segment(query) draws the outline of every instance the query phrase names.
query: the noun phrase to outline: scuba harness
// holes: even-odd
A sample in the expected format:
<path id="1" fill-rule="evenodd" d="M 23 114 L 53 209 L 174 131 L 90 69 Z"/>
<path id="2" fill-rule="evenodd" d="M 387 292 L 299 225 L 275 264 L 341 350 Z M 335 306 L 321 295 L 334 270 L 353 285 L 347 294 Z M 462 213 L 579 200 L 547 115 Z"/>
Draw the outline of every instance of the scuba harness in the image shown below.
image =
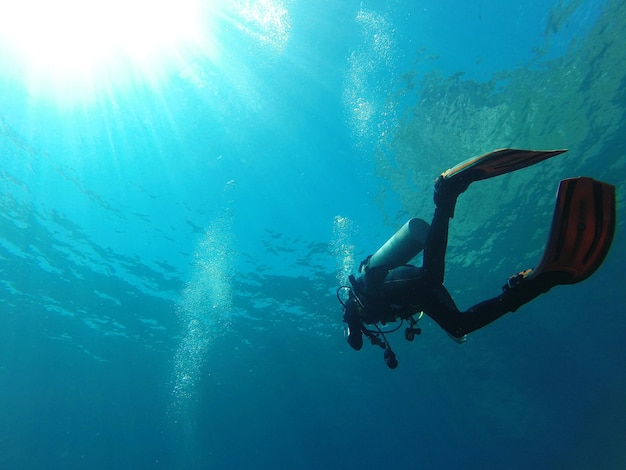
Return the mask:
<path id="1" fill-rule="evenodd" d="M 372 345 L 378 346 L 384 350 L 384 361 L 389 368 L 394 369 L 398 366 L 398 361 L 386 335 L 397 331 L 402 328 L 405 322 L 409 322 L 404 331 L 404 336 L 407 341 L 413 341 L 416 335 L 421 335 L 422 330 L 417 325 L 424 315 L 423 311 L 409 315 L 398 315 L 392 321 L 399 322 L 397 326 L 384 330 L 380 327 L 387 325 L 390 321 L 382 320 L 371 323 L 375 329 L 371 329 L 367 328 L 362 320 L 360 313 L 366 308 L 358 293 L 359 289 L 356 285 L 356 280 L 353 275 L 349 275 L 349 279 L 351 286 L 341 286 L 337 289 L 336 296 L 346 312 L 347 308 L 347 303 L 342 298 L 341 293 L 348 290 L 348 295 L 352 297 L 356 303 L 359 314 L 359 332 L 365 335 Z"/>
<path id="2" fill-rule="evenodd" d="M 404 332 L 405 339 L 412 342 L 416 335 L 421 335 L 421 328 L 415 327 L 423 315 L 423 311 L 416 314 L 395 314 L 388 318 L 369 318 L 361 314 L 367 311 L 363 298 L 365 296 L 353 275 L 349 276 L 350 285 L 341 286 L 336 290 L 337 298 L 344 308 L 344 312 L 348 312 L 348 303 L 353 297 L 358 313 L 359 334 L 363 334 L 368 338 L 372 345 L 376 345 L 384 349 L 384 360 L 388 367 L 395 369 L 399 363 L 385 335 L 399 330 L 407 320 L 408 326 Z M 360 265 L 359 272 L 364 274 L 376 272 L 385 273 L 394 268 L 405 264 L 413 258 L 423 250 L 430 227 L 426 221 L 418 218 L 412 218 L 407 222 L 382 246 L 372 255 L 368 256 Z M 397 326 L 388 330 L 382 330 L 379 324 L 384 326 L 388 323 L 399 321 Z M 343 291 L 348 291 L 348 301 L 344 301 L 341 296 Z M 365 323 L 374 325 L 375 329 L 366 328 Z M 348 322 L 351 330 L 356 322 Z"/>

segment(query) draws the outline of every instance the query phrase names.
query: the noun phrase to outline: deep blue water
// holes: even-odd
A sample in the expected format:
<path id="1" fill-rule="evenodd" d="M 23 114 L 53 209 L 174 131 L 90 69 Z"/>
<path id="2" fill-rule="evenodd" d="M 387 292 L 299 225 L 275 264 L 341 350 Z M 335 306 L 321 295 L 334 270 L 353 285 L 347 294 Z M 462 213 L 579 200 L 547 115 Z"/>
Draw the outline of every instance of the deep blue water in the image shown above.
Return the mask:
<path id="1" fill-rule="evenodd" d="M 626 469 L 626 365 L 623 267 L 626 260 L 621 212 L 624 207 L 626 111 L 626 8 L 620 0 L 525 1 L 512 4 L 493 1 L 260 1 L 219 3 L 212 23 L 220 57 L 186 51 L 153 81 L 142 75 L 118 82 L 113 76 L 67 102 L 55 95 L 54 83 L 35 93 L 12 67 L 9 43 L 0 44 L 0 331 L 0 468 L 220 468 Z M 454 343 L 429 319 L 422 320 L 423 335 L 410 344 L 399 333 L 390 337 L 401 364 L 395 372 L 386 368 L 378 348 L 352 351 L 345 342 L 335 290 L 355 268 L 410 216 L 431 218 L 433 177 L 455 163 L 499 147 L 570 148 L 568 154 L 518 173 L 475 184 L 461 197 L 451 229 L 446 284 L 462 309 L 497 294 L 508 275 L 537 263 L 545 243 L 558 180 L 584 174 L 618 186 L 618 226 L 612 251 L 598 273 L 580 285 L 560 287 L 472 335 L 463 347 Z"/>

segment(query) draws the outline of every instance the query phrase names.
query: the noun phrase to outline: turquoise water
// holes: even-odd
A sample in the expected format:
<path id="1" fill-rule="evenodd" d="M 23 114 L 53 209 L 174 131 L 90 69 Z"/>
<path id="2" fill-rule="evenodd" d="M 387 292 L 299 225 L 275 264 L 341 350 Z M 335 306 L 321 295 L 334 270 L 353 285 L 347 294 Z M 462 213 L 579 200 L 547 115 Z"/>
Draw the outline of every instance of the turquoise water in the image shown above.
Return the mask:
<path id="1" fill-rule="evenodd" d="M 228 468 L 619 469 L 626 468 L 626 366 L 623 267 L 626 257 L 621 217 L 611 253 L 597 274 L 578 286 L 562 286 L 471 336 L 464 346 L 455 345 L 429 318 L 422 321 L 423 334 L 410 344 L 399 333 L 390 337 L 401 365 L 394 372 L 385 367 L 378 347 L 355 352 L 346 345 L 335 291 L 360 262 L 411 216 L 431 218 L 433 177 L 460 160 L 501 147 L 569 148 L 568 154 L 514 174 L 476 184 L 461 197 L 451 228 L 446 283 L 461 309 L 497 294 L 508 275 L 536 264 L 545 244 L 558 180 L 584 174 L 618 186 L 618 217 L 624 206 L 625 150 L 626 8 L 619 0 L 506 3 L 491 1 L 261 1 L 205 2 L 199 25 L 212 47 L 182 46 L 161 62 L 107 61 L 86 76 L 37 74 L 17 60 L 13 43 L 0 33 L 0 205 L 0 468 Z"/>

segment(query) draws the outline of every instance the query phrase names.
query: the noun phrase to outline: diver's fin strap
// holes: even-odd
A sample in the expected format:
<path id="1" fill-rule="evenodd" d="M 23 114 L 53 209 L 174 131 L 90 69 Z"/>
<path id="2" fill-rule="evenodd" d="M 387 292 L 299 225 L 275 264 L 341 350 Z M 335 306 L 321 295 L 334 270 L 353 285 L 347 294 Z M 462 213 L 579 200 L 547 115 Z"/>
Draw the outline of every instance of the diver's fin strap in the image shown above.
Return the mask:
<path id="1" fill-rule="evenodd" d="M 545 287 L 549 288 L 555 285 L 577 283 L 586 279 L 594 273 L 603 262 L 610 248 L 614 236 L 616 220 L 615 186 L 586 177 L 564 179 L 559 183 L 556 205 L 548 242 L 540 262 L 532 272 L 525 276 L 529 281 L 539 281 Z"/>
<path id="2" fill-rule="evenodd" d="M 521 284 L 524 280 L 532 271 L 532 269 L 528 269 L 517 273 L 509 277 L 506 284 L 503 289 L 506 291 L 507 290 L 513 289 Z"/>
<path id="3" fill-rule="evenodd" d="M 499 149 L 483 155 L 469 159 L 447 170 L 440 175 L 445 179 L 451 179 L 458 176 L 469 182 L 476 181 L 493 177 L 521 169 L 566 152 L 566 149 L 556 150 L 541 150 L 537 151 L 533 150 L 513 149 L 506 148 L 504 149 Z"/>
<path id="4" fill-rule="evenodd" d="M 501 298 L 505 303 L 507 310 L 514 313 L 518 308 L 544 293 L 548 291 L 553 285 L 545 283 L 540 279 L 534 281 L 529 279 L 530 274 L 534 272 L 532 269 L 527 269 L 509 277 L 506 283 L 502 288 L 504 294 Z"/>

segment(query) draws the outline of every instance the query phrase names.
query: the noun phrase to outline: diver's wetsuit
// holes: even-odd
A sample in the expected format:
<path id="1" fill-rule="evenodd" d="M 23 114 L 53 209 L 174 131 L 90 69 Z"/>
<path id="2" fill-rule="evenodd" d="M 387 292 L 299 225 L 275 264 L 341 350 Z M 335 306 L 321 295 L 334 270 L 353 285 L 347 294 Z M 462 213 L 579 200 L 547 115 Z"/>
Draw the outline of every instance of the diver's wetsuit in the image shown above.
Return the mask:
<path id="1" fill-rule="evenodd" d="M 506 313 L 517 310 L 520 306 L 546 291 L 535 286 L 531 289 L 505 289 L 501 295 L 476 305 L 464 312 L 460 312 L 444 285 L 445 260 L 448 238 L 449 220 L 453 215 L 458 193 L 445 194 L 440 190 L 439 196 L 435 193 L 436 210 L 427 237 L 423 254 L 423 266 L 404 265 L 388 271 L 383 268 L 374 268 L 366 270 L 366 274 L 357 281 L 364 295 L 364 308 L 359 315 L 364 323 L 376 323 L 382 321 L 392 321 L 398 317 L 407 317 L 422 310 L 453 337 L 460 338 L 494 321 Z"/>

